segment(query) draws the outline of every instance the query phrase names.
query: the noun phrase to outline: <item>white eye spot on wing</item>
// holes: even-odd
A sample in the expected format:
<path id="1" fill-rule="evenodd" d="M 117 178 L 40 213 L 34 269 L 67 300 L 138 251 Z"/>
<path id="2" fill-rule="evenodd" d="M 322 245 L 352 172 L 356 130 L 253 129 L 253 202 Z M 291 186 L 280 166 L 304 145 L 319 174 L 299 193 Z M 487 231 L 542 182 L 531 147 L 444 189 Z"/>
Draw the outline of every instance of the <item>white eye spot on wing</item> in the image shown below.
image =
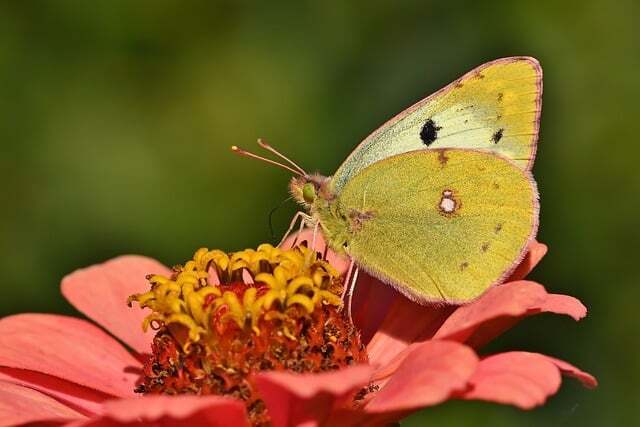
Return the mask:
<path id="1" fill-rule="evenodd" d="M 438 206 L 440 211 L 445 215 L 452 214 L 457 209 L 458 205 L 457 201 L 454 199 L 452 190 L 447 189 L 442 192 L 442 197 L 440 202 Z"/>
<path id="2" fill-rule="evenodd" d="M 451 199 L 445 198 L 444 197 L 441 201 L 440 206 L 441 210 L 446 213 L 452 213 L 455 209 L 455 201 Z"/>

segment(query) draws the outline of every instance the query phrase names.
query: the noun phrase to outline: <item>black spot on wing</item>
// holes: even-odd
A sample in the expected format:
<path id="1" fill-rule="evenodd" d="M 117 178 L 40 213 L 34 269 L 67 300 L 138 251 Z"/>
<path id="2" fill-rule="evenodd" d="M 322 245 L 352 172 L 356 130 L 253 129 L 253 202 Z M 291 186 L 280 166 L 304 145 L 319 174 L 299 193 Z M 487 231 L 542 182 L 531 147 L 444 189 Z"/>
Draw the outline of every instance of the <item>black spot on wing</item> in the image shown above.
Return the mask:
<path id="1" fill-rule="evenodd" d="M 441 127 L 437 126 L 432 119 L 428 119 L 423 126 L 420 132 L 420 137 L 424 144 L 427 146 L 431 145 L 437 138 L 437 134 Z"/>
<path id="2" fill-rule="evenodd" d="M 492 138 L 492 142 L 493 142 L 496 144 L 502 139 L 504 130 L 505 129 L 501 128 L 493 134 L 491 140 Z"/>

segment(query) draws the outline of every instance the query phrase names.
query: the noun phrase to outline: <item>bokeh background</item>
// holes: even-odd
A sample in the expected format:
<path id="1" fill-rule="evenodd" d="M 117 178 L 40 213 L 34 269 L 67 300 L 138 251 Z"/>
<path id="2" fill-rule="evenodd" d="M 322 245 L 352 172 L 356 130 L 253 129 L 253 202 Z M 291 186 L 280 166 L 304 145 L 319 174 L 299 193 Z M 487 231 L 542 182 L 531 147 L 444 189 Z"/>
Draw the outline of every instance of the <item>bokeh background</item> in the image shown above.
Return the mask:
<path id="1" fill-rule="evenodd" d="M 540 146 L 535 172 L 542 193 L 541 239 L 551 250 L 533 276 L 552 291 L 579 296 L 591 311 L 581 323 L 553 316 L 532 317 L 491 345 L 491 350 L 516 349 L 540 351 L 567 359 L 599 376 L 600 388 L 588 392 L 569 379 L 545 407 L 529 412 L 478 402 L 453 402 L 410 416 L 401 425 L 583 426 L 628 425 L 637 416 L 640 378 L 638 247 L 640 243 L 639 110 L 637 10 L 630 1 L 457 1 L 324 1 L 256 2 L 230 1 L 4 1 L 0 3 L 0 315 L 29 311 L 75 313 L 59 294 L 60 277 L 73 270 L 124 253 L 142 253 L 172 265 L 189 258 L 198 246 L 237 249 L 272 240 L 267 215 L 287 197 L 288 173 L 230 154 L 231 144 L 253 148 L 256 137 L 264 137 L 307 168 L 330 174 L 362 138 L 388 118 L 479 64 L 501 56 L 532 55 L 543 64 L 545 92 Z M 277 211 L 273 221 L 276 235 L 283 231 L 295 208 L 290 202 Z"/>

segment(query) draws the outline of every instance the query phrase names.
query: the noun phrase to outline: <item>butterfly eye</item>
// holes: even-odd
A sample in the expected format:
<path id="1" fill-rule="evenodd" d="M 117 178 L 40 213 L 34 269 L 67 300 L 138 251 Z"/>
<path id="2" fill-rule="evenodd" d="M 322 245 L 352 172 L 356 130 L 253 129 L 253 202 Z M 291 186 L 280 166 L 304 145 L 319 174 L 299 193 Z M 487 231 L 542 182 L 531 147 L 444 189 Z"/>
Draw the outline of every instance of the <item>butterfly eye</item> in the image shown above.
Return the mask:
<path id="1" fill-rule="evenodd" d="M 315 187 L 313 183 L 308 182 L 303 186 L 302 193 L 304 201 L 308 203 L 312 203 L 315 201 L 316 197 L 316 192 Z"/>

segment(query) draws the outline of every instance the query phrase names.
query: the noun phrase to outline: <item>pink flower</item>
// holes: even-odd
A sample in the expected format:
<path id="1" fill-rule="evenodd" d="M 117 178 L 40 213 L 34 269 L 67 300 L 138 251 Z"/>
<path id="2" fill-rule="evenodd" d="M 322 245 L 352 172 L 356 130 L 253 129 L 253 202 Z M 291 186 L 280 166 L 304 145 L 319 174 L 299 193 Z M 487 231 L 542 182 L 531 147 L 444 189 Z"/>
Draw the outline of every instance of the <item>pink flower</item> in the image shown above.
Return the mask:
<path id="1" fill-rule="evenodd" d="M 586 308 L 574 297 L 547 293 L 541 285 L 523 279 L 546 253 L 546 245 L 534 241 L 526 258 L 507 282 L 492 288 L 474 303 L 459 307 L 424 307 L 413 303 L 371 277 L 363 275 L 357 286 L 353 308 L 354 321 L 361 331 L 369 362 L 328 372 L 302 375 L 284 371 L 261 372 L 252 378 L 275 426 L 311 426 L 388 425 L 418 409 L 438 404 L 450 399 L 485 400 L 529 409 L 540 405 L 560 388 L 561 374 L 575 377 L 588 387 L 596 387 L 595 378 L 565 362 L 542 354 L 516 351 L 480 357 L 476 354 L 477 350 L 525 317 L 544 312 L 564 314 L 578 320 L 586 315 Z M 134 393 L 150 350 L 154 332 L 143 333 L 139 326 L 148 312 L 124 305 L 128 296 L 148 291 L 145 275 L 152 273 L 169 277 L 173 272 L 156 261 L 138 256 L 122 256 L 102 264 L 79 270 L 64 278 L 61 292 L 76 308 L 103 328 L 81 319 L 51 314 L 20 314 L 0 319 L 0 427 L 38 422 L 50 425 L 92 426 L 157 425 L 232 426 L 249 425 L 244 402 L 228 397 L 183 395 L 177 396 L 151 395 L 139 396 Z M 332 263 L 343 273 L 347 263 L 328 254 Z"/>

